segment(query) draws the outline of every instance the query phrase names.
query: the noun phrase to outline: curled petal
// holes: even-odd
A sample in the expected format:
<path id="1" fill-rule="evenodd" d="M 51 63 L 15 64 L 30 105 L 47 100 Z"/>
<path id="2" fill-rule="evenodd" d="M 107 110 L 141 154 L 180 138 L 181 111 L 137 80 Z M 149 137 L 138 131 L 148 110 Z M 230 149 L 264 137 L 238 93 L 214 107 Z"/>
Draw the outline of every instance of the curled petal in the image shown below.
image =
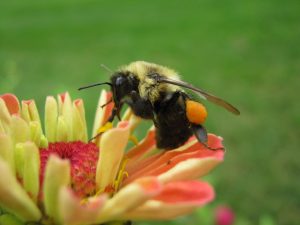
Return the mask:
<path id="1" fill-rule="evenodd" d="M 122 218 L 122 216 L 128 212 L 133 210 L 137 207 L 153 197 L 160 193 L 162 189 L 160 182 L 154 177 L 145 177 L 147 178 L 142 178 L 127 186 L 123 188 L 118 192 L 116 194 L 113 198 L 109 199 L 103 208 L 102 212 L 99 216 L 99 223 L 102 223 L 106 221 L 115 219 Z"/>
<path id="2" fill-rule="evenodd" d="M 101 149 L 97 167 L 96 176 L 96 182 L 98 190 L 103 191 L 107 186 L 112 185 L 115 179 L 118 172 L 119 167 L 124 154 L 124 150 L 127 144 L 129 136 L 129 126 L 128 122 L 123 122 L 120 127 L 109 130 L 103 134 L 101 140 L 100 145 L 100 149 Z"/>
<path id="3" fill-rule="evenodd" d="M 115 104 L 111 103 L 102 108 L 102 106 L 109 102 L 110 101 L 112 97 L 112 93 L 111 92 L 107 92 L 104 90 L 102 90 L 98 103 L 96 111 L 96 115 L 95 117 L 92 135 L 93 137 L 97 135 L 98 133 L 98 129 L 104 125 L 108 119 L 111 114 L 114 105 Z"/>
<path id="4" fill-rule="evenodd" d="M 61 142 L 67 142 L 70 138 L 70 133 L 68 129 L 68 125 L 66 119 L 65 121 L 65 117 L 61 116 L 59 116 L 58 119 L 57 124 L 56 137 L 56 141 Z"/>
<path id="5" fill-rule="evenodd" d="M 93 197 L 86 200 L 86 202 L 82 203 L 80 198 L 76 197 L 72 190 L 66 187 L 62 187 L 59 194 L 59 199 L 60 217 L 63 224 L 73 225 L 90 224 L 97 224 L 97 218 L 100 214 L 105 203 L 107 199 L 107 195 L 104 194 L 99 196 Z"/>
<path id="6" fill-rule="evenodd" d="M 57 123 L 58 115 L 58 106 L 56 101 L 54 97 L 50 96 L 48 96 L 46 100 L 45 109 L 45 132 L 46 136 L 50 143 L 51 142 L 55 142 L 56 140 Z"/>
<path id="7" fill-rule="evenodd" d="M 39 190 L 39 176 L 40 164 L 39 151 L 35 144 L 31 142 L 27 142 L 21 145 L 24 151 L 24 159 L 23 180 L 23 184 L 25 189 L 30 195 L 35 202 L 37 201 L 37 198 Z"/>
<path id="8" fill-rule="evenodd" d="M 23 118 L 24 119 L 28 122 L 31 121 L 35 121 L 39 123 L 41 123 L 38 110 L 37 109 L 36 105 L 34 100 L 29 100 L 27 101 L 22 101 L 22 105 L 21 114 Z"/>
<path id="9" fill-rule="evenodd" d="M 80 140 L 84 142 L 87 142 L 87 127 L 86 123 L 84 106 L 83 101 L 80 99 L 78 99 L 73 102 L 73 128 L 74 130 L 73 135 L 73 139 L 76 140 Z"/>
<path id="10" fill-rule="evenodd" d="M 20 110 L 20 107 L 18 99 L 15 95 L 11 94 L 8 93 L 8 94 L 1 95 L 0 97 L 5 103 L 8 110 L 11 115 L 16 114 L 18 114 Z"/>
<path id="11" fill-rule="evenodd" d="M 66 128 L 67 140 L 64 141 L 73 141 L 73 117 L 72 102 L 71 98 L 68 92 L 65 93 L 58 96 L 59 108 L 60 116 L 64 122 L 65 130 Z M 58 127 L 59 129 L 59 125 L 58 123 Z"/>
<path id="12" fill-rule="evenodd" d="M 214 192 L 211 186 L 204 182 L 194 181 L 187 182 L 176 182 L 165 185 L 161 193 L 152 200 L 147 201 L 146 203 L 139 207 L 125 214 L 122 219 L 147 220 L 146 219 L 156 220 L 171 219 L 183 215 L 185 215 L 191 212 L 197 207 L 201 206 L 213 200 L 214 196 Z"/>
<path id="13" fill-rule="evenodd" d="M 14 151 L 13 144 L 11 139 L 10 136 L 6 135 L 7 134 L 0 133 L 0 159 L 2 156 L 2 158 L 10 167 L 13 173 L 15 172 L 15 168 Z"/>
<path id="14" fill-rule="evenodd" d="M 43 193 L 45 209 L 46 213 L 56 221 L 56 222 L 59 221 L 59 211 L 58 206 L 59 194 L 60 188 L 65 186 L 69 184 L 70 182 L 70 165 L 68 160 L 63 160 L 54 155 L 51 155 L 47 163 L 45 172 L 44 181 Z"/>
<path id="15" fill-rule="evenodd" d="M 0 206 L 16 216 L 23 221 L 38 221 L 41 217 L 41 213 L 40 211 L 21 186 L 16 179 L 16 178 L 7 164 L 0 158 L 0 169 L 1 173 L 0 186 Z"/>
<path id="16" fill-rule="evenodd" d="M 43 137 L 41 125 L 38 121 L 30 121 L 29 124 L 31 140 L 38 146 L 40 146 L 41 140 Z"/>
<path id="17" fill-rule="evenodd" d="M 25 142 L 30 140 L 30 128 L 27 122 L 19 116 L 17 115 L 13 115 L 12 117 L 10 129 L 11 133 L 11 137 L 13 137 L 14 143 L 16 143 Z"/>
<path id="18" fill-rule="evenodd" d="M 1 97 L 0 99 L 0 117 L 1 127 L 2 131 L 6 131 L 4 132 L 8 133 L 11 121 L 11 116 L 9 112 L 3 99 Z"/>

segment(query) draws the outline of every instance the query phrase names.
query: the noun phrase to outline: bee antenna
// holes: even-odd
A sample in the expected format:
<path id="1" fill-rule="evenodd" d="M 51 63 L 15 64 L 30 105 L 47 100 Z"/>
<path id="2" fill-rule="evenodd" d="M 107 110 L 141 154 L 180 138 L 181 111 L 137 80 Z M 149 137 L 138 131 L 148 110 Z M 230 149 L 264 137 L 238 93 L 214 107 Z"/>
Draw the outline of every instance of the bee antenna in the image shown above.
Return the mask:
<path id="1" fill-rule="evenodd" d="M 101 64 L 100 67 L 111 73 L 113 73 L 113 72 L 110 68 L 103 64 Z"/>
<path id="2" fill-rule="evenodd" d="M 90 84 L 92 85 L 85 86 L 78 88 L 79 91 L 85 89 L 97 86 L 104 85 L 104 84 L 108 85 L 112 87 L 112 84 L 108 82 L 101 82 L 103 83 Z"/>

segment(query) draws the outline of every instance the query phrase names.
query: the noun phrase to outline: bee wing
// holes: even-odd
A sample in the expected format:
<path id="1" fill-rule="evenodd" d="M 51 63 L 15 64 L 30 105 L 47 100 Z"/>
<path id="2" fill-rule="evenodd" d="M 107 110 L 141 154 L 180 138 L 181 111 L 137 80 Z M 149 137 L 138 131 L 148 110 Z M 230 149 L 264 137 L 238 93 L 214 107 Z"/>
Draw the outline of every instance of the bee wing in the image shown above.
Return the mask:
<path id="1" fill-rule="evenodd" d="M 191 90 L 198 94 L 201 97 L 220 106 L 221 106 L 234 114 L 239 115 L 240 113 L 240 111 L 232 105 L 224 100 L 205 91 L 199 88 L 197 88 L 190 84 L 179 80 L 174 80 L 164 77 L 160 76 L 157 80 L 159 82 L 163 83 L 167 83 L 183 87 Z"/>

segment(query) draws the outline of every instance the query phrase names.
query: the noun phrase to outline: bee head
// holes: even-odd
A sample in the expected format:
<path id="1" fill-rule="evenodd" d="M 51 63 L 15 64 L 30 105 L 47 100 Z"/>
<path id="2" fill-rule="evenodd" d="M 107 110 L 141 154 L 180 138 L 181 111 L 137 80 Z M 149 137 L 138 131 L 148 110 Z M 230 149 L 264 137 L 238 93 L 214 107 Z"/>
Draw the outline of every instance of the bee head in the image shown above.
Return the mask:
<path id="1" fill-rule="evenodd" d="M 120 72 L 116 72 L 111 78 L 111 79 L 113 98 L 116 105 L 120 104 L 124 98 L 130 94 L 131 92 L 132 91 L 137 89 L 137 83 L 134 77 L 127 74 L 128 73 Z"/>

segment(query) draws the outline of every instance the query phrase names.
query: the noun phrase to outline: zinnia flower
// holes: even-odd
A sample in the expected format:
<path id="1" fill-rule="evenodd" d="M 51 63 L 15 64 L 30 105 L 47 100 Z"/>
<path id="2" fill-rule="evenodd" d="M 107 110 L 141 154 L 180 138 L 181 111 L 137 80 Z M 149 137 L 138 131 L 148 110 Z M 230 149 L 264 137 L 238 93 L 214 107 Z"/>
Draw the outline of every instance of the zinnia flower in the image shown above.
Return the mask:
<path id="1" fill-rule="evenodd" d="M 113 107 L 112 103 L 103 108 L 99 107 L 110 99 L 111 94 L 103 91 L 98 104 L 92 137 L 96 136 L 100 131 L 104 133 L 89 143 L 88 138 L 83 101 L 79 99 L 72 101 L 68 93 L 59 95 L 57 100 L 51 96 L 46 99 L 44 124 L 42 125 L 36 105 L 33 100 L 19 102 L 13 94 L 5 94 L 0 97 L 0 224 L 43 224 L 84 225 L 109 223 L 118 220 L 121 224 L 127 221 L 144 220 L 160 220 L 171 219 L 191 212 L 196 208 L 204 205 L 213 200 L 214 196 L 213 188 L 207 183 L 196 179 L 206 174 L 214 167 L 223 160 L 223 150 L 213 151 L 207 149 L 193 137 L 184 145 L 177 149 L 170 151 L 157 150 L 155 146 L 155 129 L 150 129 L 146 137 L 129 150 L 125 151 L 129 140 L 135 141 L 132 134 L 140 120 L 128 110 L 121 121 L 113 128 L 109 128 L 109 124 L 104 125 L 111 112 Z M 222 147 L 222 139 L 210 133 L 208 141 L 209 146 L 216 148 Z"/>

